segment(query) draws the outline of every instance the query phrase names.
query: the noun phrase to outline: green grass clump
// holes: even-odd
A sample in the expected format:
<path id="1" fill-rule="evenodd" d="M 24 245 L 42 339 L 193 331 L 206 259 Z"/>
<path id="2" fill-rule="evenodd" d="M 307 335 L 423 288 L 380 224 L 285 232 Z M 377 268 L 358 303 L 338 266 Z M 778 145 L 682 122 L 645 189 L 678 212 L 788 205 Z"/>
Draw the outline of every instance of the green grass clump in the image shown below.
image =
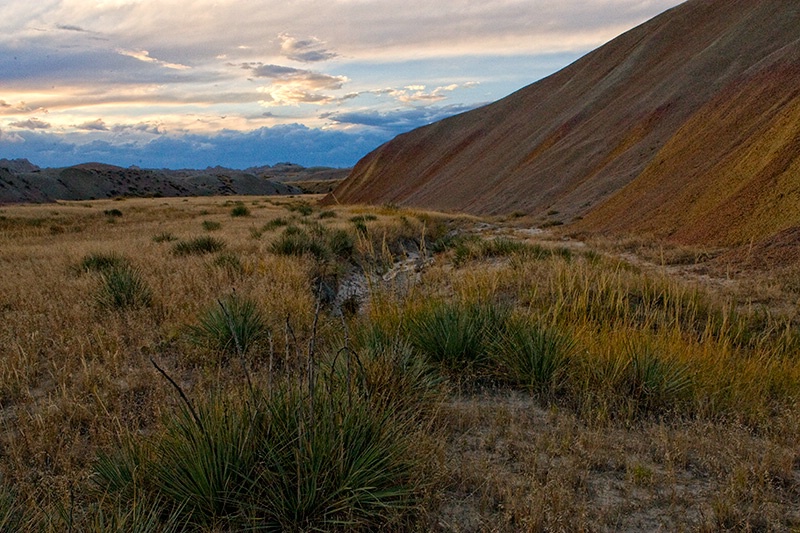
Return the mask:
<path id="1" fill-rule="evenodd" d="M 547 328 L 533 322 L 521 320 L 511 320 L 492 347 L 493 363 L 496 367 L 498 376 L 505 382 L 539 393 L 553 393 L 562 388 L 568 376 L 568 365 L 575 348 L 574 341 L 564 333 L 552 328 Z"/>
<path id="2" fill-rule="evenodd" d="M 490 341 L 503 331 L 509 314 L 507 309 L 498 305 L 487 303 L 434 302 L 412 317 L 409 324 L 409 337 L 413 346 L 433 362 L 453 372 L 467 372 L 484 367 L 487 361 Z"/>
<path id="3" fill-rule="evenodd" d="M 692 380 L 690 371 L 687 364 L 658 355 L 651 348 L 644 346 L 631 346 L 629 353 L 629 360 L 626 370 L 624 390 L 634 402 L 635 409 L 646 412 L 663 411 L 673 409 L 691 392 Z"/>
<path id="4" fill-rule="evenodd" d="M 190 529 L 217 530 L 263 529 L 281 531 L 379 530 L 412 506 L 419 462 L 413 458 L 414 432 L 407 421 L 385 409 L 377 409 L 359 390 L 320 387 L 312 398 L 294 386 L 267 393 L 257 389 L 244 400 L 213 395 L 193 408 L 184 407 L 176 416 L 165 420 L 166 430 L 142 444 L 125 444 L 117 452 L 101 456 L 94 469 L 100 489 L 117 498 L 121 504 L 135 505 L 137 498 L 153 502 L 165 516 L 175 516 Z"/>
<path id="5" fill-rule="evenodd" d="M 120 268 L 128 265 L 128 260 L 124 257 L 115 253 L 107 253 L 95 252 L 84 256 L 76 268 L 80 272 L 88 272 L 101 273 L 109 271 L 116 268 Z"/>
<path id="6" fill-rule="evenodd" d="M 287 226 L 280 238 L 273 242 L 270 249 L 274 254 L 300 256 L 308 254 L 321 261 L 326 261 L 332 259 L 349 259 L 355 253 L 355 240 L 350 233 L 345 230 L 337 230 L 331 231 L 318 224 L 312 224 L 308 230 L 295 226 Z"/>
<path id="7" fill-rule="evenodd" d="M 310 216 L 313 212 L 313 207 L 306 202 L 294 202 L 296 203 L 289 204 L 285 207 L 291 212 L 296 212 L 303 216 Z"/>
<path id="8" fill-rule="evenodd" d="M 263 231 L 270 231 L 275 229 L 279 227 L 287 226 L 289 223 L 289 221 L 281 217 L 273 219 L 266 223 L 262 228 Z"/>
<path id="9" fill-rule="evenodd" d="M 178 239 L 172 233 L 168 232 L 163 232 L 156 235 L 152 238 L 153 242 L 159 243 L 166 242 L 172 242 Z"/>
<path id="10" fill-rule="evenodd" d="M 208 220 L 206 220 L 202 222 L 202 228 L 207 231 L 215 231 L 221 229 L 222 226 L 220 222 Z"/>
<path id="11" fill-rule="evenodd" d="M 152 292 L 138 270 L 128 265 L 123 265 L 104 270 L 101 274 L 101 284 L 96 295 L 96 300 L 102 308 L 119 310 L 151 306 L 152 300 Z"/>
<path id="12" fill-rule="evenodd" d="M 250 215 L 250 211 L 244 204 L 240 204 L 233 207 L 230 213 L 231 217 L 244 217 Z"/>
<path id="13" fill-rule="evenodd" d="M 319 213 L 318 218 L 321 219 L 334 218 L 337 216 L 335 212 L 331 210 L 327 210 Z"/>
<path id="14" fill-rule="evenodd" d="M 245 271 L 244 265 L 239 257 L 231 253 L 221 253 L 213 260 L 212 264 L 216 267 L 223 269 L 232 275 L 242 275 Z"/>
<path id="15" fill-rule="evenodd" d="M 232 355 L 239 354 L 245 355 L 258 341 L 267 336 L 268 332 L 265 319 L 255 302 L 248 298 L 233 294 L 212 305 L 199 319 L 199 324 L 190 327 L 190 337 L 196 343 L 209 346 L 213 349 Z"/>
<path id="16" fill-rule="evenodd" d="M 225 242 L 216 238 L 208 236 L 203 236 L 177 242 L 173 247 L 173 253 L 178 256 L 197 255 L 212 253 L 222 250 L 225 246 Z"/>

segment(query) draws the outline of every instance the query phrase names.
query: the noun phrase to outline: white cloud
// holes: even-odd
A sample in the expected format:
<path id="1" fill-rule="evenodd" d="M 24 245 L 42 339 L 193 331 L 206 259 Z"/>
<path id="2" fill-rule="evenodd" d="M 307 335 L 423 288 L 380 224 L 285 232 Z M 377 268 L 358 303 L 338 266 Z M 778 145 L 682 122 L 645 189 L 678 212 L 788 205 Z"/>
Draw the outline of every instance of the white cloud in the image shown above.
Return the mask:
<path id="1" fill-rule="evenodd" d="M 117 52 L 121 55 L 131 57 L 143 62 L 155 64 L 169 69 L 180 70 L 189 70 L 191 67 L 185 65 L 163 61 L 150 56 L 148 51 L 144 50 L 139 51 L 118 49 Z"/>
<path id="2" fill-rule="evenodd" d="M 14 132 L 9 133 L 4 131 L 0 129 L 0 143 L 16 144 L 25 142 L 24 138 L 18 134 Z"/>

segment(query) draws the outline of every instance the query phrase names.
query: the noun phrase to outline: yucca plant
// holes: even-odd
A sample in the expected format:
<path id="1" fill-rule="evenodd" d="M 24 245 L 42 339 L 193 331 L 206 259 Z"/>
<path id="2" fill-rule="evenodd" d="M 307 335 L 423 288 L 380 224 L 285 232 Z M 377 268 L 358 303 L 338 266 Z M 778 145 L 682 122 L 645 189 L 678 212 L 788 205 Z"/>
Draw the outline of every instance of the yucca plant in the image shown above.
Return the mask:
<path id="1" fill-rule="evenodd" d="M 413 316 L 409 323 L 408 330 L 410 341 L 417 350 L 428 357 L 430 361 L 441 365 L 451 371 L 475 370 L 483 366 L 487 360 L 487 353 L 491 342 L 503 329 L 508 316 L 508 310 L 504 307 L 489 303 L 447 303 L 435 302 Z"/>
<path id="2" fill-rule="evenodd" d="M 177 242 L 173 247 L 173 253 L 178 256 L 197 255 L 212 253 L 222 250 L 225 246 L 225 242 L 216 238 L 208 236 L 204 236 Z"/>
<path id="3" fill-rule="evenodd" d="M 149 287 L 138 270 L 128 265 L 124 265 L 107 269 L 101 273 L 101 284 L 96 295 L 96 300 L 101 307 L 109 309 L 125 309 L 151 306 L 152 301 L 152 293 Z"/>
<path id="4" fill-rule="evenodd" d="M 231 213 L 230 213 L 232 217 L 244 217 L 250 215 L 250 211 L 245 205 L 239 204 L 232 208 Z"/>
<path id="5" fill-rule="evenodd" d="M 301 256 L 305 254 L 309 254 L 320 260 L 327 259 L 330 255 L 330 249 L 324 239 L 320 238 L 294 226 L 289 226 L 284 232 L 281 237 L 272 243 L 270 250 L 277 255 L 288 255 Z"/>
<path id="6" fill-rule="evenodd" d="M 269 432 L 259 450 L 258 470 L 251 492 L 249 515 L 257 518 L 264 526 L 283 531 L 377 530 L 413 505 L 417 462 L 412 457 L 414 426 L 384 409 L 377 409 L 361 395 L 349 396 L 339 387 L 311 398 L 314 407 L 296 390 L 285 391 L 269 403 Z"/>
<path id="7" fill-rule="evenodd" d="M 575 349 L 574 341 L 567 335 L 553 328 L 547 328 L 530 321 L 517 319 L 511 321 L 492 347 L 493 360 L 498 376 L 504 381 L 539 393 L 556 392 L 562 387 L 567 377 L 568 364 Z"/>
<path id="8" fill-rule="evenodd" d="M 647 412 L 668 410 L 684 399 L 691 389 L 692 385 L 692 378 L 688 367 L 685 363 L 657 355 L 650 347 L 630 345 L 629 354 L 629 363 L 627 367 L 625 384 L 627 393 L 634 402 L 637 409 Z"/>
<path id="9" fill-rule="evenodd" d="M 76 268 L 80 272 L 89 272 L 102 273 L 117 268 L 123 267 L 129 264 L 127 258 L 115 253 L 107 253 L 95 252 L 84 256 Z"/>
<path id="10" fill-rule="evenodd" d="M 199 319 L 199 323 L 189 327 L 190 338 L 198 344 L 202 344 L 230 355 L 238 354 L 242 355 L 247 353 L 253 345 L 266 336 L 268 332 L 265 319 L 254 300 L 233 293 L 209 307 Z"/>
<path id="11" fill-rule="evenodd" d="M 135 505 L 137 497 L 154 503 L 165 516 L 192 529 L 221 530 L 264 529 L 278 531 L 326 531 L 338 529 L 379 529 L 411 506 L 418 481 L 418 462 L 411 453 L 415 430 L 411 422 L 369 402 L 359 390 L 349 395 L 339 387 L 320 387 L 312 398 L 297 386 L 286 386 L 268 393 L 256 389 L 243 400 L 213 395 L 192 409 L 186 405 L 177 416 L 165 420 L 165 432 L 153 437 L 146 446 L 129 448 L 137 457 L 125 457 L 126 452 L 107 456 L 94 472 L 99 487 L 123 504 Z M 130 464 L 142 465 L 133 471 L 139 475 L 117 474 L 130 470 Z M 121 469 L 113 466 L 114 460 L 123 462 Z"/>

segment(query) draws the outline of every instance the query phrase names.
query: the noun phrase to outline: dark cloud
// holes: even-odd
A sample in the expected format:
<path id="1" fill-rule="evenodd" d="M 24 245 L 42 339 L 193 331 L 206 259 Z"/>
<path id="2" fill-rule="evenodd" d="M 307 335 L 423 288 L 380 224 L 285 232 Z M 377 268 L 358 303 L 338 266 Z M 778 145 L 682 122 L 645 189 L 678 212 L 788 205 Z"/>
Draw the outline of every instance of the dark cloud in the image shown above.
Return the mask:
<path id="1" fill-rule="evenodd" d="M 317 38 L 311 38 L 303 40 L 299 40 L 287 34 L 282 34 L 278 37 L 281 44 L 281 53 L 289 59 L 301 62 L 317 62 L 329 60 L 339 56 L 335 52 L 325 49 L 325 43 Z"/>
<path id="2" fill-rule="evenodd" d="M 250 64 L 241 65 L 252 71 L 255 77 L 266 78 L 280 81 L 301 83 L 308 87 L 333 90 L 341 88 L 343 84 L 347 79 L 340 76 L 334 76 L 309 70 L 295 68 L 271 64 Z"/>
<path id="3" fill-rule="evenodd" d="M 235 168 L 244 168 L 287 161 L 307 166 L 350 167 L 366 154 L 391 138 L 391 134 L 381 130 L 363 131 L 357 133 L 309 128 L 299 124 L 272 126 L 249 132 L 224 131 L 213 135 L 161 135 L 146 141 L 126 139 L 122 134 L 118 140 L 96 140 L 88 143 L 88 134 L 74 134 L 67 138 L 44 131 L 22 131 L 11 136 L 0 136 L 0 158 L 26 158 L 40 166 L 52 167 L 72 165 L 88 161 L 98 161 L 123 166 L 135 165 L 152 168 L 202 168 L 219 165 Z"/>
<path id="4" fill-rule="evenodd" d="M 61 30 L 78 32 L 85 33 L 93 33 L 88 30 L 85 29 L 78 26 L 66 24 L 60 24 L 56 26 L 56 27 Z"/>
<path id="5" fill-rule="evenodd" d="M 28 119 L 24 121 L 20 121 L 11 123 L 10 126 L 18 128 L 32 130 L 48 129 L 52 126 L 48 123 L 40 120 L 34 117 L 35 118 Z"/>
<path id="6" fill-rule="evenodd" d="M 477 105 L 455 105 L 435 107 L 419 107 L 398 109 L 391 111 L 378 111 L 370 110 L 323 114 L 322 118 L 341 124 L 346 124 L 364 126 L 381 129 L 395 134 L 410 130 L 478 107 L 483 104 Z"/>

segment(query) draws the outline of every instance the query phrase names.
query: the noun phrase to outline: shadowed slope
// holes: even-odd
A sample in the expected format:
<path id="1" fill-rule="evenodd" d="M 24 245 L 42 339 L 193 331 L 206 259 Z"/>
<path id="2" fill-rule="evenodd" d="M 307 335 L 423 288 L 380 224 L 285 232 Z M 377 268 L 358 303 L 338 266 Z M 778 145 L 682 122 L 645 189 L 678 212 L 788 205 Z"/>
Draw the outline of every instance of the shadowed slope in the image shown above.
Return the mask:
<path id="1" fill-rule="evenodd" d="M 586 216 L 575 228 L 583 231 L 648 232 L 682 241 L 730 244 L 773 234 L 800 221 L 797 210 L 798 154 L 798 69 L 800 65 L 800 4 L 793 0 L 691 0 L 622 35 L 555 74 L 493 104 L 402 135 L 365 157 L 328 201 L 400 204 L 484 214 L 520 211 L 538 215 L 556 210 L 563 221 Z M 783 210 L 781 217 L 769 218 L 775 209 Z"/>

